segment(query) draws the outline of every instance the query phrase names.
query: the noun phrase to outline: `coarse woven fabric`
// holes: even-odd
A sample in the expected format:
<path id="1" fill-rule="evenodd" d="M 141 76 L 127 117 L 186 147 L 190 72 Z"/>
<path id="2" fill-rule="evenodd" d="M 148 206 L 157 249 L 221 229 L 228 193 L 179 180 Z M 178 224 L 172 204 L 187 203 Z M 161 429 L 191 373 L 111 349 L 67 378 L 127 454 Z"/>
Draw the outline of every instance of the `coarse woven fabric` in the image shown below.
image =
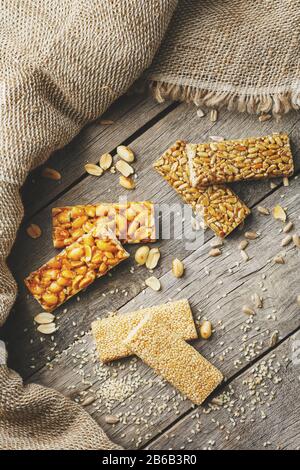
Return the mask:
<path id="1" fill-rule="evenodd" d="M 23 213 L 19 191 L 29 171 L 46 160 L 52 152 L 68 143 L 86 123 L 98 117 L 142 75 L 150 84 L 154 96 L 160 101 L 167 98 L 177 99 L 213 107 L 225 106 L 242 111 L 283 113 L 300 105 L 299 56 L 300 0 L 179 0 L 0 0 L 0 260 L 0 325 L 3 324 L 16 297 L 16 285 L 6 265 L 6 259 L 12 247 Z M 104 448 L 113 445 L 85 411 L 56 392 L 34 385 L 24 387 L 20 378 L 0 364 L 0 448 L 36 449 L 41 448 Z"/>
<path id="2" fill-rule="evenodd" d="M 300 45 L 299 40 L 300 0 L 181 0 L 177 8 L 163 42 L 147 75 L 150 80 L 154 96 L 160 101 L 171 98 L 216 108 L 226 107 L 231 110 L 245 111 L 249 113 L 264 113 L 271 112 L 276 115 L 281 115 L 292 109 L 298 109 L 300 104 Z"/>
<path id="3" fill-rule="evenodd" d="M 50 153 L 68 143 L 86 123 L 100 116 L 115 99 L 124 93 L 150 64 L 166 30 L 176 4 L 173 0 L 0 0 L 0 170 L 0 326 L 4 322 L 15 299 L 17 287 L 5 263 L 23 215 L 23 210 L 19 191 L 29 171 L 46 160 Z M 4 365 L 0 365 L 0 449 L 116 449 L 120 447 L 111 443 L 103 431 L 84 409 L 55 391 L 33 384 L 24 387 L 20 377 Z"/>

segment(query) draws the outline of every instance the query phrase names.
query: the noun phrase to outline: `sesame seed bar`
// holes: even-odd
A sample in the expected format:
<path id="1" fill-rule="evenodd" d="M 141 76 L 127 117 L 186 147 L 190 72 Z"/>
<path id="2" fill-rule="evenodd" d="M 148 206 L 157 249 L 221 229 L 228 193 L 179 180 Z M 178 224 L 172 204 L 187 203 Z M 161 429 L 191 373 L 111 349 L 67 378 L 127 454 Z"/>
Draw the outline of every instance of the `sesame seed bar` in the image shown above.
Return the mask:
<path id="1" fill-rule="evenodd" d="M 290 147 L 289 138 L 287 134 L 275 134 L 261 137 L 236 140 L 230 140 L 219 142 L 212 142 L 196 144 L 191 144 L 191 150 L 188 154 L 190 170 L 190 180 L 193 187 L 200 186 L 205 186 L 213 184 L 227 183 L 245 180 L 257 180 L 278 177 L 287 177 L 292 175 L 294 170 L 293 159 Z"/>
<path id="2" fill-rule="evenodd" d="M 38 269 L 30 274 L 24 281 L 26 286 L 45 311 L 52 311 L 66 301 L 93 282 L 95 279 L 104 275 L 111 269 L 129 256 L 118 240 L 114 239 L 112 234 L 107 230 L 96 226 L 90 233 L 84 235 L 76 241 Z"/>
<path id="3" fill-rule="evenodd" d="M 176 333 L 170 330 L 162 317 L 148 313 L 141 321 L 129 334 L 125 340 L 125 344 L 150 367 L 175 387 L 180 392 L 194 403 L 200 405 L 222 381 L 223 377 L 219 370 L 209 362 L 191 346 L 187 343 Z"/>
<path id="4" fill-rule="evenodd" d="M 214 185 L 207 187 L 192 187 L 190 181 L 187 151 L 190 149 L 184 141 L 177 141 L 174 145 L 167 149 L 163 155 L 154 163 L 154 167 L 182 198 L 184 202 L 191 205 L 195 213 L 201 216 L 205 224 L 211 228 L 219 237 L 225 237 L 241 223 L 249 215 L 250 210 L 237 196 L 231 189 L 225 186 L 218 185 Z"/>
<path id="5" fill-rule="evenodd" d="M 92 331 L 96 343 L 100 361 L 104 363 L 126 357 L 131 355 L 131 351 L 123 341 L 132 329 L 137 326 L 144 316 L 150 313 L 161 318 L 167 328 L 171 331 L 176 331 L 179 336 L 186 340 L 197 339 L 198 337 L 188 300 L 183 299 L 152 307 L 141 309 L 136 311 L 117 315 L 94 321 L 92 324 Z"/>
<path id="6" fill-rule="evenodd" d="M 68 246 L 84 234 L 90 232 L 96 223 L 100 223 L 115 233 L 116 238 L 125 243 L 132 243 L 151 242 L 155 241 L 156 235 L 154 203 L 147 201 L 142 202 L 110 203 L 102 203 L 95 205 L 81 205 L 60 207 L 52 209 L 52 223 L 53 227 L 52 234 L 54 247 L 61 248 Z"/>

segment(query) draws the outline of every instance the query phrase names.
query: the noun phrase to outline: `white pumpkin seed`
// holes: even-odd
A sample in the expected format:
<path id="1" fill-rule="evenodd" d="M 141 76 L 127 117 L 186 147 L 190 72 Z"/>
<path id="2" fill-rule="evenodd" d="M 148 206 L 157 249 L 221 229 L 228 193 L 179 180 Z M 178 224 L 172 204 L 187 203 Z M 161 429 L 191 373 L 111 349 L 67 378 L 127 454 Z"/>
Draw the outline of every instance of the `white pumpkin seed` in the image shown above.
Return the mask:
<path id="1" fill-rule="evenodd" d="M 34 321 L 39 324 L 47 324 L 51 323 L 55 320 L 55 316 L 52 314 L 48 312 L 42 312 L 34 317 Z"/>
<path id="2" fill-rule="evenodd" d="M 55 323 L 50 323 L 46 324 L 40 324 L 37 328 L 38 331 L 43 334 L 53 334 L 57 329 Z"/>

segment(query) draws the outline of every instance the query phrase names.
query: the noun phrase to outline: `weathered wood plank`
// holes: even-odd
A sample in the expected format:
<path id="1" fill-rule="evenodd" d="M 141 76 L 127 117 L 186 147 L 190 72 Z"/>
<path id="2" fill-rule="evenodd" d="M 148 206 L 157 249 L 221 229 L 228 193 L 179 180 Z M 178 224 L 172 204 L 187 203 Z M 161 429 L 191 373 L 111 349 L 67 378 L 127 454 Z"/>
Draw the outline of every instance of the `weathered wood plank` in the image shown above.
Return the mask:
<path id="1" fill-rule="evenodd" d="M 231 383 L 224 391 L 221 396 L 228 400 L 225 406 L 209 406 L 195 410 L 188 415 L 151 444 L 146 449 L 188 449 L 192 450 L 205 449 L 261 450 L 266 449 L 283 450 L 300 450 L 300 405 L 298 397 L 299 393 L 300 367 L 300 332 L 293 335 Z M 293 350 L 298 350 L 298 355 Z"/>
<path id="2" fill-rule="evenodd" d="M 151 168 L 152 163 L 162 151 L 173 141 L 180 137 L 192 140 L 204 139 L 212 133 L 236 137 L 243 135 L 254 135 L 279 130 L 279 125 L 264 123 L 263 130 L 256 117 L 240 116 L 228 113 L 224 115 L 227 125 L 222 121 L 216 123 L 212 131 L 213 124 L 208 121 L 204 122 L 195 115 L 195 110 L 185 105 L 181 105 L 137 139 L 131 144 L 137 153 L 137 161 L 135 165 L 138 174 L 137 189 L 129 194 L 129 199 L 151 199 L 158 203 L 180 201 L 171 188 L 161 180 Z M 52 248 L 51 239 L 50 208 L 46 208 L 32 220 L 43 228 L 43 236 L 36 241 L 24 236 L 24 227 L 20 229 L 19 237 L 10 259 L 10 264 L 20 286 L 20 294 L 16 307 L 5 328 L 6 336 L 10 342 L 18 341 L 19 349 L 13 348 L 10 357 L 12 364 L 26 376 L 31 372 L 21 352 L 26 350 L 29 357 L 33 356 L 38 357 L 36 367 L 41 367 L 52 352 L 42 348 L 32 320 L 33 316 L 39 311 L 39 306 L 26 292 L 22 282 L 23 277 L 31 270 L 36 268 L 57 252 Z M 74 331 L 66 327 L 69 317 L 76 322 L 78 331 L 88 330 L 91 320 L 97 315 L 101 315 L 110 310 L 116 310 L 142 290 L 140 275 L 135 273 L 125 276 L 134 262 L 130 260 L 117 268 L 112 277 L 96 281 L 81 297 L 81 303 L 74 299 L 67 303 L 68 314 L 61 317 L 61 334 L 56 335 L 60 351 L 73 342 Z M 109 200 L 115 199 L 111 194 L 116 185 L 117 175 L 108 174 L 99 179 L 89 176 L 61 197 L 54 205 L 91 202 L 96 202 L 102 199 Z M 182 240 L 161 240 L 159 244 L 165 257 L 165 263 L 162 263 L 157 272 L 160 275 L 168 271 L 174 252 L 179 257 L 187 256 Z M 264 197 L 270 191 L 269 182 L 252 183 L 237 186 L 240 193 L 251 206 Z M 300 142 L 297 125 L 298 115 L 292 113 L 290 119 L 284 118 L 280 126 L 292 134 L 294 145 Z M 116 289 L 128 291 L 128 296 L 120 295 L 102 295 Z M 122 188 L 118 189 L 118 196 L 128 195 Z M 206 234 L 206 240 L 213 235 L 209 230 Z M 300 161 L 297 153 L 296 163 L 298 169 Z M 60 315 L 64 307 L 57 311 Z M 135 247 L 128 249 L 133 252 Z"/>
<path id="3" fill-rule="evenodd" d="M 100 118 L 115 121 L 110 125 L 102 125 L 99 119 L 82 130 L 69 145 L 51 155 L 46 164 L 30 173 L 22 190 L 22 196 L 25 207 L 25 214 L 27 218 L 36 212 L 68 188 L 71 184 L 86 176 L 84 165 L 88 162 L 99 163 L 99 158 L 103 153 L 110 152 L 127 139 L 167 108 L 175 106 L 168 103 L 158 104 L 150 97 L 137 94 L 132 96 L 125 95 L 112 105 L 106 113 Z M 58 181 L 49 180 L 40 176 L 44 166 L 54 168 L 61 173 L 62 179 Z"/>
<path id="4" fill-rule="evenodd" d="M 250 244 L 248 251 L 252 260 L 238 264 L 241 260 L 237 246 L 243 235 L 237 232 L 226 242 L 222 256 L 216 259 L 208 256 L 209 247 L 205 244 L 185 257 L 186 274 L 182 279 L 175 279 L 169 271 L 161 275 L 162 291 L 157 293 L 147 289 L 145 294 L 141 293 L 126 304 L 120 311 L 130 311 L 142 306 L 149 306 L 173 299 L 187 297 L 190 301 L 195 317 L 209 318 L 216 329 L 210 341 L 198 340 L 192 344 L 216 365 L 222 372 L 229 379 L 270 349 L 270 336 L 278 329 L 280 339 L 284 339 L 300 327 L 299 308 L 297 304 L 299 269 L 299 250 L 291 245 L 282 250 L 280 245 L 283 235 L 279 233 L 280 223 L 271 217 L 260 216 L 255 209 L 253 219 L 244 229 L 256 229 L 262 235 Z M 191 408 L 191 403 L 183 399 L 149 369 L 139 361 L 126 359 L 110 366 L 102 366 L 97 363 L 92 337 L 87 334 L 52 363 L 53 369 L 44 368 L 32 377 L 38 382 L 56 388 L 64 393 L 77 395 L 84 390 L 96 395 L 97 399 L 88 409 L 114 440 L 129 448 L 143 445 Z M 299 179 L 294 179 L 288 188 L 279 188 L 264 200 L 264 206 L 271 208 L 280 201 L 284 201 L 290 219 L 299 231 L 299 197 Z M 251 319 L 242 312 L 242 305 L 251 303 L 251 296 L 255 291 L 263 297 L 263 309 L 257 309 L 255 316 Z M 122 414 L 122 422 L 113 427 L 106 424 L 104 416 L 109 411 L 116 415 Z M 286 265 L 278 265 L 269 261 L 280 251 L 285 251 Z M 170 267 L 170 261 L 178 252 L 163 253 L 162 265 Z M 67 328 L 71 329 L 72 317 L 66 316 L 60 334 L 66 334 Z M 47 338 L 41 345 L 49 352 L 49 342 Z M 144 269 L 140 268 L 138 277 L 143 278 Z M 111 403 L 111 410 L 106 407 Z"/>

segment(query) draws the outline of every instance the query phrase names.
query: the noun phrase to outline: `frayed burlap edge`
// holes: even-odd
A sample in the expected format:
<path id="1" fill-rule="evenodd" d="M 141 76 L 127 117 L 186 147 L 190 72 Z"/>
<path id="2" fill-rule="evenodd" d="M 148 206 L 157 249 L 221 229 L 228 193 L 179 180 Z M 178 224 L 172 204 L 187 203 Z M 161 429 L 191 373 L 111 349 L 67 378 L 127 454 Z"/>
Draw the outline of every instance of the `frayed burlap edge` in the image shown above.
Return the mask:
<path id="1" fill-rule="evenodd" d="M 285 114 L 292 110 L 298 110 L 300 106 L 300 91 L 295 92 L 290 90 L 286 91 L 284 90 L 272 92 L 268 90 L 255 90 L 255 92 L 243 91 L 231 89 L 230 91 L 216 89 L 212 90 L 205 88 L 182 84 L 177 84 L 167 81 L 150 80 L 149 84 L 150 90 L 154 98 L 160 103 L 169 100 L 180 101 L 194 104 L 197 106 L 203 106 L 216 109 L 226 108 L 231 111 L 246 112 L 250 114 L 261 114 L 270 113 L 277 117 Z"/>

